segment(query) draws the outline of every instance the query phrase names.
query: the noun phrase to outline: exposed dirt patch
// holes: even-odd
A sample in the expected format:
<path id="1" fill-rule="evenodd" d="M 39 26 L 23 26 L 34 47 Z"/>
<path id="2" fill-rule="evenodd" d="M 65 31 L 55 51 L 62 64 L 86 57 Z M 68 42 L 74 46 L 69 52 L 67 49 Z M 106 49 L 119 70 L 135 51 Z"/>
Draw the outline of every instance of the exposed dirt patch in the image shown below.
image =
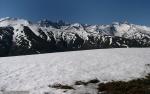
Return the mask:
<path id="1" fill-rule="evenodd" d="M 101 92 L 106 92 L 103 94 L 150 94 L 150 75 L 146 76 L 145 78 L 141 79 L 132 80 L 127 82 L 119 81 L 115 82 L 101 83 L 98 85 L 98 91 Z"/>
<path id="2" fill-rule="evenodd" d="M 59 89 L 74 89 L 72 86 L 59 84 L 55 84 L 53 85 L 49 85 L 49 87 Z"/>

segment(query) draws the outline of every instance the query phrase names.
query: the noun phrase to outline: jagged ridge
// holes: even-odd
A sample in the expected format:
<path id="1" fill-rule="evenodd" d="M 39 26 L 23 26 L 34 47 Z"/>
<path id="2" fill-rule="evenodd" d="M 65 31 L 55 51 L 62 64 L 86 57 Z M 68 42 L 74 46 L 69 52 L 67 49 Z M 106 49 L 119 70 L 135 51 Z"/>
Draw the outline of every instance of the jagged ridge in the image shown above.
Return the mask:
<path id="1" fill-rule="evenodd" d="M 116 22 L 110 25 L 91 25 L 75 23 L 71 24 L 66 23 L 62 21 L 54 22 L 53 22 L 46 20 L 39 21 L 38 23 L 33 23 L 29 21 L 22 19 L 12 18 L 6 17 L 8 18 L 4 18 L 0 19 L 0 56 L 19 55 L 29 54 L 44 53 L 62 51 L 80 50 L 87 49 L 111 48 L 132 47 L 150 47 L 150 27 L 143 26 L 132 24 L 126 23 L 128 22 L 120 23 Z"/>

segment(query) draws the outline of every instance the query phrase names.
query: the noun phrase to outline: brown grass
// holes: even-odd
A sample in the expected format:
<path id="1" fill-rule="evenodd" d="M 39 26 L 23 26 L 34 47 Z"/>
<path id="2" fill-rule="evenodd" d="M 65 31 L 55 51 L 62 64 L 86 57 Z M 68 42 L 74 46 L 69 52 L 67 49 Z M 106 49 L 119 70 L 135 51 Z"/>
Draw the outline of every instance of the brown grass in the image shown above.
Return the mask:
<path id="1" fill-rule="evenodd" d="M 145 77 L 147 78 L 133 80 L 131 81 L 125 82 L 121 81 L 115 82 L 110 82 L 103 84 L 105 83 L 100 83 L 98 86 L 98 91 L 101 92 L 106 92 L 103 94 L 150 94 L 150 75 L 149 75 L 147 76 Z"/>

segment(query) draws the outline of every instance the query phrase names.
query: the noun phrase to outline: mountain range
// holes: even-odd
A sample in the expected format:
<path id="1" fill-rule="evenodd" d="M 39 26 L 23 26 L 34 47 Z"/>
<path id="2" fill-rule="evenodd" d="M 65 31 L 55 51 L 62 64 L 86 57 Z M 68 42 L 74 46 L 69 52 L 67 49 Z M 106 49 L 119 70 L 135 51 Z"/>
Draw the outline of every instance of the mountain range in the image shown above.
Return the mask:
<path id="1" fill-rule="evenodd" d="M 5 18 L 1 18 L 0 21 L 0 56 L 9 56 L 20 55 L 37 54 L 41 53 L 60 52 L 65 51 L 82 50 L 91 49 L 112 48 L 121 48 L 142 47 L 150 47 L 150 27 L 127 23 L 129 22 L 113 22 L 112 24 L 106 25 L 92 25 L 88 24 L 72 23 L 67 23 L 63 21 L 53 22 L 46 19 L 36 22 L 38 23 L 33 23 L 30 21 L 24 19 L 7 17 Z"/>

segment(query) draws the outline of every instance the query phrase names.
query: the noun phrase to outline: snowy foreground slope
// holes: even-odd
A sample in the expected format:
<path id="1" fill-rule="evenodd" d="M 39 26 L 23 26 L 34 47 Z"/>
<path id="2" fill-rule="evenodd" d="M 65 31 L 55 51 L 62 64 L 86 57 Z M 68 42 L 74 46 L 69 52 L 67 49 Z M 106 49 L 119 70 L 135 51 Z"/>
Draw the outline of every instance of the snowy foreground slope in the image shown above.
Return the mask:
<path id="1" fill-rule="evenodd" d="M 125 81 L 137 78 L 141 78 L 150 73 L 150 68 L 148 67 L 150 63 L 150 48 L 134 48 L 126 49 L 122 48 L 120 49 L 106 49 L 83 51 L 67 52 L 55 53 L 36 55 L 24 56 L 8 57 L 4 57 L 0 58 L 0 89 L 4 91 L 8 91 L 12 90 L 21 91 L 21 90 L 26 91 L 30 91 L 31 94 L 44 94 L 44 92 L 49 92 L 49 94 L 84 94 L 88 91 L 88 94 L 97 94 L 95 89 L 95 92 L 94 89 L 88 87 L 83 89 L 83 87 L 81 86 L 74 86 L 75 89 L 64 92 L 60 89 L 56 89 L 48 87 L 48 85 L 52 85 L 58 83 L 63 84 L 72 85 L 77 81 L 86 81 L 97 78 L 101 82 L 116 81 L 121 80 Z"/>

